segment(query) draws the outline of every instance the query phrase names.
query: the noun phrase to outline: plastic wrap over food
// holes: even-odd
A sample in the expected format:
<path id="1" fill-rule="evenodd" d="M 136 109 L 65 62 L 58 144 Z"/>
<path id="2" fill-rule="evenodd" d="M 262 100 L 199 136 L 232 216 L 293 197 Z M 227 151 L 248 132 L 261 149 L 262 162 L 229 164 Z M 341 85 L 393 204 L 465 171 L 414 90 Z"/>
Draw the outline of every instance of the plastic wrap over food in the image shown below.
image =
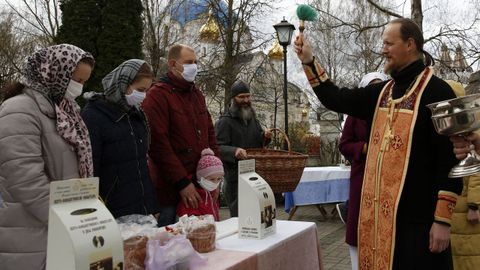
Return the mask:
<path id="1" fill-rule="evenodd" d="M 181 217 L 179 222 L 183 223 L 182 224 L 183 230 L 187 233 L 197 230 L 200 228 L 207 227 L 215 226 L 215 221 L 213 215 L 204 215 L 200 216 L 188 216 L 190 217 L 183 216 Z"/>
<path id="2" fill-rule="evenodd" d="M 155 217 L 151 215 L 147 216 L 143 215 L 126 215 L 128 216 L 123 216 L 116 219 L 121 233 L 122 239 L 125 240 L 130 238 L 134 236 L 151 236 L 156 234 L 161 231 L 165 230 L 157 227 L 157 221 Z"/>
<path id="3" fill-rule="evenodd" d="M 151 238 L 147 243 L 147 252 L 145 262 L 145 266 L 147 270 L 182 270 L 195 269 L 203 264 L 208 260 L 198 254 L 193 248 L 190 242 L 186 239 L 185 235 L 173 235 L 168 233 L 165 235 L 159 234 L 160 238 Z"/>

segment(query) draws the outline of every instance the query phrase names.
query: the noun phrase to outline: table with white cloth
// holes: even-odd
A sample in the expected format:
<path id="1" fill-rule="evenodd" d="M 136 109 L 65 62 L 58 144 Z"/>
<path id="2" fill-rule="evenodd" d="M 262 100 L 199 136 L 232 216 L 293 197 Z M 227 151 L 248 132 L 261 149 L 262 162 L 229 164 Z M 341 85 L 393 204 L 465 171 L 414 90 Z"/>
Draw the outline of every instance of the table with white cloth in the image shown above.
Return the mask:
<path id="1" fill-rule="evenodd" d="M 271 270 L 292 269 L 299 270 L 322 269 L 320 248 L 318 242 L 316 224 L 312 222 L 307 222 L 276 220 L 277 232 L 262 239 L 241 239 L 238 235 L 238 218 L 232 218 L 227 220 L 217 223 L 217 237 L 216 250 L 212 252 L 201 254 L 207 258 L 207 263 L 199 268 L 203 270 L 230 269 L 252 269 Z M 222 235 L 222 227 L 230 228 L 232 232 Z"/>
<path id="2" fill-rule="evenodd" d="M 289 215 L 290 220 L 299 206 L 310 205 L 316 205 L 326 220 L 327 216 L 327 213 L 322 205 L 332 203 L 345 201 L 348 199 L 350 178 L 350 166 L 327 166 L 325 167 L 306 167 L 303 172 L 301 179 L 295 191 L 285 193 L 285 210 Z"/>

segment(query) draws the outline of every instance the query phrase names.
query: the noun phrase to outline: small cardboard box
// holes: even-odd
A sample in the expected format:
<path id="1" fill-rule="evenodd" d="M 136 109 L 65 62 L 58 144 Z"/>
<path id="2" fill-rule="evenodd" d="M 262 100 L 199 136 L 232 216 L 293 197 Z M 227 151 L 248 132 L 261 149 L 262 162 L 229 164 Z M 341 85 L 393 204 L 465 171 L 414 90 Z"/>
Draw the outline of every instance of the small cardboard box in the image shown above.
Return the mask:
<path id="1" fill-rule="evenodd" d="M 238 198 L 239 216 L 239 230 L 238 228 L 240 238 L 248 238 L 261 239 L 276 232 L 276 207 L 274 195 L 268 183 L 259 175 L 255 171 L 255 160 L 247 160 L 243 161 L 239 161 Z"/>
<path id="2" fill-rule="evenodd" d="M 98 193 L 98 178 L 89 178 L 87 179 L 76 179 L 52 182 L 50 188 L 50 202 L 47 255 L 47 270 L 102 269 L 123 270 L 124 263 L 123 252 L 123 243 L 117 223 L 104 204 L 97 199 Z"/>

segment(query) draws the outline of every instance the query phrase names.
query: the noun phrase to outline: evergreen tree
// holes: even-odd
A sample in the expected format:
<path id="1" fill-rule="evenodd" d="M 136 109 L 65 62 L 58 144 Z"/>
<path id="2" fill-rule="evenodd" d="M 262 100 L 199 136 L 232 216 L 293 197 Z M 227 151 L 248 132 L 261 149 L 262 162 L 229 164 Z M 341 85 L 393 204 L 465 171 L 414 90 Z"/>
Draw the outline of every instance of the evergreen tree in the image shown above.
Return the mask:
<path id="1" fill-rule="evenodd" d="M 98 37 L 97 43 L 99 51 L 97 62 L 100 64 L 96 67 L 96 73 L 102 75 L 102 78 L 117 66 L 126 60 L 133 58 L 143 59 L 142 49 L 143 25 L 141 15 L 143 10 L 141 0 L 106 0 L 107 4 L 103 10 L 102 23 L 102 31 Z"/>
<path id="2" fill-rule="evenodd" d="M 102 29 L 102 11 L 105 5 L 105 1 L 93 0 L 63 0 L 60 5 L 60 8 L 62 12 L 62 24 L 59 29 L 57 37 L 57 43 L 67 43 L 75 45 L 92 54 L 95 58 L 97 62 L 93 73 L 90 79 L 84 87 L 84 91 L 97 90 L 97 91 L 102 89 L 99 83 L 102 77 L 96 71 L 99 63 L 98 63 L 97 59 L 99 55 L 98 41 L 97 41 Z"/>
<path id="3" fill-rule="evenodd" d="M 61 2 L 62 18 L 62 25 L 59 30 L 57 43 L 70 43 L 92 53 L 96 61 L 94 70 L 91 77 L 85 86 L 83 91 L 102 91 L 101 81 L 104 76 L 125 60 L 133 58 L 143 58 L 142 49 L 142 44 L 143 28 L 141 16 L 142 12 L 142 5 L 141 0 L 65 0 Z"/>

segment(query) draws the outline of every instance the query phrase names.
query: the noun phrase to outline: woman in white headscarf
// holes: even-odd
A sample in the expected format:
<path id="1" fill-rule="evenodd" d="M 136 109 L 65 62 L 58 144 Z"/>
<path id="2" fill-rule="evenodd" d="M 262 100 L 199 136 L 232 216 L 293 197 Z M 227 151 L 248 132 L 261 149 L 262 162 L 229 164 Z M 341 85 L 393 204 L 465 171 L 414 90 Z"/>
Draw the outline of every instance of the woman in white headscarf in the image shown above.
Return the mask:
<path id="1" fill-rule="evenodd" d="M 149 145 L 149 130 L 146 117 L 140 106 L 153 80 L 153 74 L 150 67 L 145 61 L 138 59 L 131 59 L 124 62 L 103 78 L 102 82 L 104 90 L 104 94 L 97 94 L 90 98 L 81 114 L 88 127 L 92 144 L 94 171 L 94 175 L 100 177 L 100 195 L 108 208 L 115 218 L 126 215 L 137 214 L 147 215 L 159 213 L 159 207 L 153 186 L 151 182 L 147 165 L 147 153 Z"/>
<path id="2" fill-rule="evenodd" d="M 75 98 L 81 94 L 83 85 L 90 77 L 94 64 L 92 55 L 73 45 L 63 44 L 41 49 L 29 57 L 24 72 L 24 83 L 16 82 L 1 90 L 3 102 L 0 106 L 0 198 L 0 265 L 2 270 L 25 269 L 44 269 L 46 265 L 47 231 L 49 206 L 49 189 L 51 181 L 93 176 L 93 168 L 90 141 L 88 131 L 80 116 Z"/>

